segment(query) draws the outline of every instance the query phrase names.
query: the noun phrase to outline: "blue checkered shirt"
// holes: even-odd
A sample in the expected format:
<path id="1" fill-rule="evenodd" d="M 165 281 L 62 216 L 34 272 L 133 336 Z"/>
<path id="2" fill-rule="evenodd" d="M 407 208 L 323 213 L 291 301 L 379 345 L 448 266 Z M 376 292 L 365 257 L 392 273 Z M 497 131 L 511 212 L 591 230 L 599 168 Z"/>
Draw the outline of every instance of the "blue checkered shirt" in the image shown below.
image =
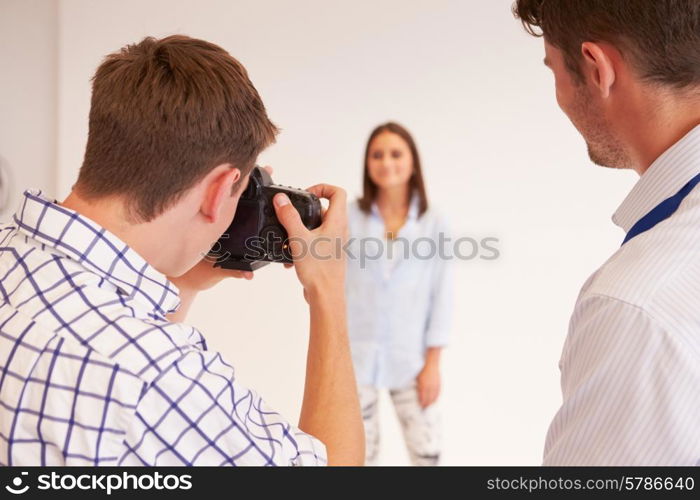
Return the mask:
<path id="1" fill-rule="evenodd" d="M 267 406 L 255 392 L 238 384 L 232 368 L 219 353 L 208 350 L 202 334 L 189 325 L 168 322 L 165 315 L 179 307 L 178 291 L 172 283 L 123 242 L 92 221 L 46 198 L 38 191 L 26 191 L 12 223 L 0 227 L 0 465 L 307 465 L 326 464 L 325 448 L 321 442 L 295 428 Z"/>

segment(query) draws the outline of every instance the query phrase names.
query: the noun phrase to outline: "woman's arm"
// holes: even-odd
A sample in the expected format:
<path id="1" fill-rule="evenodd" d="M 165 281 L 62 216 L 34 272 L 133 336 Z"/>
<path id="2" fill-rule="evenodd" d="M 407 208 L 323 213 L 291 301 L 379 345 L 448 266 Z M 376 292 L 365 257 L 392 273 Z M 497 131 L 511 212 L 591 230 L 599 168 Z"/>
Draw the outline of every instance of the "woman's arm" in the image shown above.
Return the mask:
<path id="1" fill-rule="evenodd" d="M 442 349 L 441 347 L 429 347 L 426 352 L 426 358 L 424 366 L 416 379 L 417 383 L 418 395 L 421 407 L 426 408 L 435 402 L 439 396 L 441 385 L 439 366 L 440 356 Z"/>
<path id="2" fill-rule="evenodd" d="M 454 270 L 452 265 L 454 256 L 448 251 L 438 253 L 431 285 L 431 298 L 429 316 L 425 336 L 426 353 L 424 366 L 417 378 L 418 392 L 420 403 L 424 408 L 434 403 L 439 396 L 441 383 L 440 378 L 439 364 L 441 351 L 447 345 L 451 324 L 453 305 Z M 442 217 L 437 225 L 438 229 L 433 236 L 436 241 L 444 241 L 440 234 L 449 235 L 449 226 Z"/>

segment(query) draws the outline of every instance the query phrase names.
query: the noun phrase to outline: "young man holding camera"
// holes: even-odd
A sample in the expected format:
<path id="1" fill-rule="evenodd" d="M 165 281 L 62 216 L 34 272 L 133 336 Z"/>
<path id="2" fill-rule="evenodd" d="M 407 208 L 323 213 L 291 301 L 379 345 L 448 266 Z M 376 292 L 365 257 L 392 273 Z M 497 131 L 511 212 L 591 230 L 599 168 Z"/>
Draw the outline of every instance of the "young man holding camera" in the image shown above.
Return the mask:
<path id="1" fill-rule="evenodd" d="M 305 254 L 294 266 L 310 308 L 310 332 L 305 389 L 298 429 L 266 406 L 261 397 L 235 381 L 233 369 L 217 353 L 209 351 L 200 332 L 181 322 L 197 293 L 228 276 L 251 278 L 251 273 L 215 269 L 203 257 L 229 225 L 258 154 L 275 139 L 276 130 L 243 67 L 219 46 L 183 36 L 173 36 L 158 40 L 148 38 L 108 56 L 95 73 L 85 159 L 73 191 L 63 203 L 54 202 L 39 192 L 27 191 L 13 222 L 0 229 L 0 459 L 1 465 L 360 465 L 364 457 L 362 425 L 346 331 L 343 288 L 344 264 L 340 257 L 321 261 Z M 331 185 L 317 185 L 308 190 L 330 202 L 320 227 L 309 232 L 286 196 L 275 197 L 275 213 L 293 239 L 309 243 L 313 238 L 328 241 L 346 237 L 345 192 Z"/>
<path id="2" fill-rule="evenodd" d="M 544 465 L 700 465 L 700 217 L 700 119 L 700 1 L 691 0 L 517 0 L 513 10 L 531 34 L 543 34 L 547 65 L 554 73 L 558 103 L 587 142 L 590 157 L 597 165 L 633 169 L 642 176 L 612 218 L 626 233 L 622 247 L 586 282 L 578 299 L 561 359 L 563 404 L 550 427 L 544 451 Z"/>

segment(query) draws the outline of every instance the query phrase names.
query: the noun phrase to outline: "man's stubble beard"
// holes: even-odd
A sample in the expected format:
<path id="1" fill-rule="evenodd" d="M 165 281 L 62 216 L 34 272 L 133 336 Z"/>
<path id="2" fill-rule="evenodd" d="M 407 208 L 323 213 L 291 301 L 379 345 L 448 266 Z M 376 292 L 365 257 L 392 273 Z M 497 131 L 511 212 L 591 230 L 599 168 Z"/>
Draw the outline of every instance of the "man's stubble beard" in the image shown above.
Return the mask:
<path id="1" fill-rule="evenodd" d="M 587 145 L 589 158 L 597 165 L 610 168 L 621 169 L 634 168 L 633 163 L 623 144 L 614 134 L 599 104 L 592 99 L 587 88 L 582 84 L 577 87 L 571 113 L 571 120 L 582 135 Z"/>

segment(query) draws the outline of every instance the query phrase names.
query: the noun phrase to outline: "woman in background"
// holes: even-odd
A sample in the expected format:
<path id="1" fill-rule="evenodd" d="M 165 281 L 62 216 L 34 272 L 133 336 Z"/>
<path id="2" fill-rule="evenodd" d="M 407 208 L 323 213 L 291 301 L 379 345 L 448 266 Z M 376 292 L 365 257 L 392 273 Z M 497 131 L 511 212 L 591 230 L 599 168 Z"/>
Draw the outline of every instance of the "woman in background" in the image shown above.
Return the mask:
<path id="1" fill-rule="evenodd" d="M 349 333 L 365 427 L 366 443 L 366 464 L 376 464 L 379 442 L 378 396 L 381 389 L 388 390 L 402 428 L 411 461 L 415 465 L 438 465 L 441 450 L 438 414 L 435 404 L 440 392 L 440 353 L 447 343 L 452 305 L 452 279 L 441 243 L 448 234 L 445 219 L 429 208 L 417 148 L 409 132 L 402 126 L 389 122 L 378 127 L 370 134 L 365 151 L 363 196 L 349 206 L 350 250 L 346 283 Z"/>

